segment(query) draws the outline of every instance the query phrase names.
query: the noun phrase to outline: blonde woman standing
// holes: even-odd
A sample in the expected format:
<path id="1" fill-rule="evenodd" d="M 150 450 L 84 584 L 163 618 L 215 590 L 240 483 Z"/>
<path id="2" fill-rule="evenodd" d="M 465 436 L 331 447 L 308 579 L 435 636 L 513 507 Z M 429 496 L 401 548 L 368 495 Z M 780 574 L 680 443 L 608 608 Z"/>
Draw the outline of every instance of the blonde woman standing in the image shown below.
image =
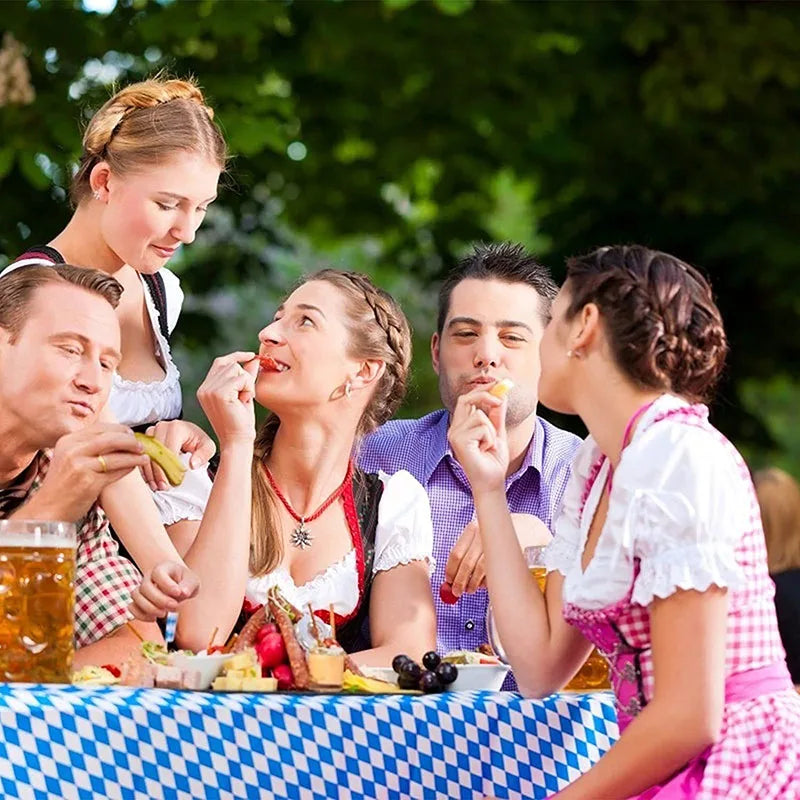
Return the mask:
<path id="1" fill-rule="evenodd" d="M 199 87 L 192 81 L 156 78 L 122 88 L 95 113 L 84 132 L 82 156 L 70 192 L 75 211 L 67 226 L 45 246 L 35 246 L 20 256 L 6 271 L 32 265 L 67 263 L 102 270 L 115 278 L 124 289 L 117 311 L 122 333 L 122 360 L 114 377 L 107 409 L 108 417 L 126 425 L 145 428 L 181 416 L 179 373 L 171 355 L 169 337 L 179 317 L 183 296 L 178 278 L 165 266 L 180 245 L 191 244 L 211 202 L 215 201 L 219 177 L 226 164 L 226 144 Z M 127 477 L 100 499 L 118 536 L 144 571 L 167 556 L 178 557 L 162 528 L 186 517 L 184 494 L 195 477 L 189 472 L 184 486 L 168 492 L 163 475 L 148 468 L 144 471 L 159 513 L 151 512 L 145 486 L 135 473 Z M 174 449 L 192 453 L 192 466 L 203 464 L 214 451 L 214 444 L 198 427 L 182 422 L 158 426 L 156 433 Z M 151 526 L 161 543 L 158 547 L 140 531 Z M 136 525 L 131 522 L 130 505 L 137 507 Z M 181 556 L 186 549 L 177 541 Z"/>

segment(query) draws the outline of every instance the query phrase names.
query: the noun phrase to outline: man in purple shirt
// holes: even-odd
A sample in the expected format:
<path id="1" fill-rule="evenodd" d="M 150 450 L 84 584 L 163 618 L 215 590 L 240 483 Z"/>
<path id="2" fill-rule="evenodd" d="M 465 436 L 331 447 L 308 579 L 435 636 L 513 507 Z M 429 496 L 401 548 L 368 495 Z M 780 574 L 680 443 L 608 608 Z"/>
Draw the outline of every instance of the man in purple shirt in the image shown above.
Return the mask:
<path id="1" fill-rule="evenodd" d="M 428 491 L 433 518 L 435 570 L 432 581 L 438 624 L 438 651 L 473 650 L 487 642 L 486 619 L 488 596 L 484 584 L 483 554 L 474 519 L 474 504 L 468 480 L 450 448 L 447 437 L 450 415 L 459 396 L 481 385 L 509 378 L 514 384 L 508 398 L 507 425 L 511 459 L 505 488 L 511 513 L 534 515 L 550 529 L 567 483 L 572 455 L 581 440 L 537 417 L 539 366 L 539 344 L 557 288 L 549 273 L 517 244 L 479 246 L 448 275 L 440 291 L 437 330 L 430 341 L 433 367 L 439 377 L 440 395 L 444 408 L 417 420 L 391 420 L 364 441 L 359 457 L 360 466 L 367 471 L 381 470 L 390 474 L 406 468 Z M 518 527 L 521 545 L 531 542 Z"/>

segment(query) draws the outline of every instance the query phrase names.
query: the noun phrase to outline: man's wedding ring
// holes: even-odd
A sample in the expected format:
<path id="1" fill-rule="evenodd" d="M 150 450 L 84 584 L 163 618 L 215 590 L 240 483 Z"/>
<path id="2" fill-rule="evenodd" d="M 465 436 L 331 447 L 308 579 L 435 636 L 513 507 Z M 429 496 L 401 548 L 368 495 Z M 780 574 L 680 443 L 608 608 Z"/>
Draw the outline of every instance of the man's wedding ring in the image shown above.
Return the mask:
<path id="1" fill-rule="evenodd" d="M 107 463 L 103 455 L 97 455 L 97 459 L 99 462 L 102 473 L 107 473 L 108 469 Z"/>

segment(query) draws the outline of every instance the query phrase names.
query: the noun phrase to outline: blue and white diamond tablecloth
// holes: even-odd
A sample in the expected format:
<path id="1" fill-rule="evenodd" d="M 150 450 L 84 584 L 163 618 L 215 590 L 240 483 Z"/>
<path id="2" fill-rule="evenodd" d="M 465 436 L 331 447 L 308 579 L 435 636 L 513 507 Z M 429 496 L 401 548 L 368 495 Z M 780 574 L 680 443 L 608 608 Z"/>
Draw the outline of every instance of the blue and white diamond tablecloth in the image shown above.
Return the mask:
<path id="1" fill-rule="evenodd" d="M 430 696 L 218 695 L 161 690 L 87 689 L 0 684 L 0 794 L 4 798 L 134 798 L 138 800 L 207 800 L 234 798 L 455 798 L 542 798 L 561 788 L 597 761 L 617 737 L 618 731 L 611 694 L 556 695 L 541 701 L 525 700 L 515 693 L 456 693 Z"/>

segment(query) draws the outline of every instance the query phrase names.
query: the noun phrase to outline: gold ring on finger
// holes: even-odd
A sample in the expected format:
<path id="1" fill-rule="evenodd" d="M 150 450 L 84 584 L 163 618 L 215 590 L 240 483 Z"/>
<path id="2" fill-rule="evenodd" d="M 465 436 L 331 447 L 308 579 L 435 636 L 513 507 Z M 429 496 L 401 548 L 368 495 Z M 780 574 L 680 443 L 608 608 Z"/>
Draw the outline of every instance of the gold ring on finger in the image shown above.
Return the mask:
<path id="1" fill-rule="evenodd" d="M 108 469 L 107 463 L 103 455 L 97 455 L 97 460 L 99 461 L 100 467 L 102 473 L 107 473 Z"/>

